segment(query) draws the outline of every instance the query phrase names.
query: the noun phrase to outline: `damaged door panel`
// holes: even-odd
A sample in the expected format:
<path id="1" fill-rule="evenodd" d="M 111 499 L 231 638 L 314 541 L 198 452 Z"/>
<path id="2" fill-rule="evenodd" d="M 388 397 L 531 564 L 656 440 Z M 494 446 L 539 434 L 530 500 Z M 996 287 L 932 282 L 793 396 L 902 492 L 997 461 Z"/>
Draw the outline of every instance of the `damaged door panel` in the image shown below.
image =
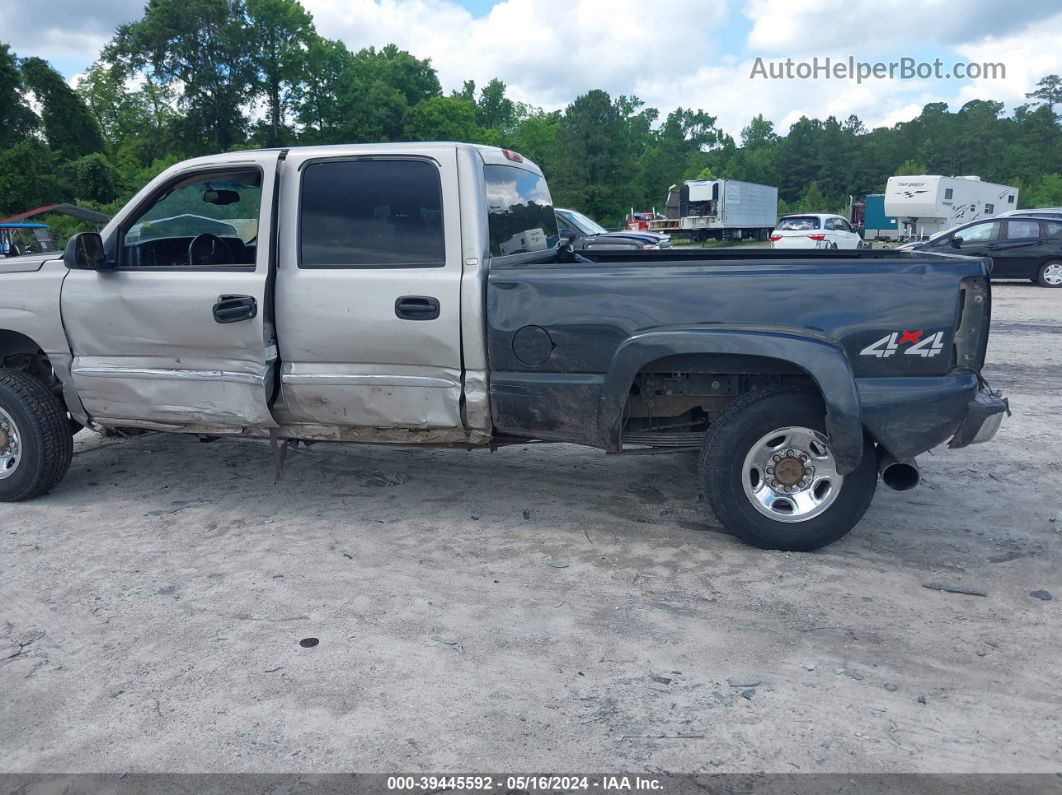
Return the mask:
<path id="1" fill-rule="evenodd" d="M 266 292 L 270 248 L 257 242 L 269 240 L 271 218 L 263 197 L 272 195 L 277 153 L 256 153 L 205 168 L 191 165 L 157 189 L 137 197 L 138 204 L 111 238 L 109 270 L 71 270 L 64 283 L 61 299 L 62 311 L 73 354 L 72 377 L 87 413 L 101 424 L 128 424 L 175 428 L 207 425 L 238 429 L 274 426 L 269 406 L 276 348 Z"/>
<path id="2" fill-rule="evenodd" d="M 425 156 L 422 147 L 397 145 L 385 155 L 323 157 L 312 150 L 292 153 L 285 162 L 280 215 L 289 224 L 281 229 L 277 283 L 277 320 L 282 364 L 280 392 L 274 415 L 286 425 L 326 425 L 372 429 L 462 430 L 461 280 L 462 276 L 461 234 L 456 153 L 453 148 Z"/>

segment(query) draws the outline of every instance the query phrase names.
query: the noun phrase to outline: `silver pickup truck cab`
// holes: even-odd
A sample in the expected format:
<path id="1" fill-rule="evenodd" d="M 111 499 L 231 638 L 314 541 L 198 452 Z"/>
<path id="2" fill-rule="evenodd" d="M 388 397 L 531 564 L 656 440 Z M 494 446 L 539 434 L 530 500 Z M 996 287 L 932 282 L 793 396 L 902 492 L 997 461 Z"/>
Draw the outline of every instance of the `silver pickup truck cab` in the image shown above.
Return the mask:
<path id="1" fill-rule="evenodd" d="M 581 443 L 605 449 L 704 447 L 698 476 L 723 524 L 752 543 L 779 548 L 814 549 L 846 533 L 867 508 L 881 467 L 886 484 L 905 488 L 918 480 L 912 457 L 951 438 L 954 447 L 991 437 L 1005 406 L 979 377 L 988 333 L 989 287 L 985 262 L 972 258 L 861 253 L 843 259 L 772 252 L 645 252 L 596 256 L 562 251 L 547 184 L 537 166 L 507 149 L 453 143 L 409 143 L 245 151 L 195 159 L 173 166 L 144 187 L 100 233 L 72 237 L 61 260 L 45 255 L 0 259 L 0 500 L 19 500 L 45 493 L 63 478 L 71 459 L 70 428 L 147 429 L 213 436 L 257 436 L 285 440 L 489 446 L 530 438 Z"/>

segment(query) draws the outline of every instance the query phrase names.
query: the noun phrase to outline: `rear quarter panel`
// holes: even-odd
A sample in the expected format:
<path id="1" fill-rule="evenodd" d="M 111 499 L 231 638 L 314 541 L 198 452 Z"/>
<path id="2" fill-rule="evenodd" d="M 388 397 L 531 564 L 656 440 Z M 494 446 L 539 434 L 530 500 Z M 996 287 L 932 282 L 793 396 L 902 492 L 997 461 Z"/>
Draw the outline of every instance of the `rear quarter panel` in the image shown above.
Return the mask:
<path id="1" fill-rule="evenodd" d="M 803 257 L 783 260 L 748 261 L 569 264 L 549 264 L 491 271 L 487 307 L 489 346 L 492 370 L 568 373 L 604 373 L 621 342 L 636 334 L 655 329 L 711 324 L 777 328 L 830 340 L 847 352 L 857 377 L 884 377 L 942 375 L 952 367 L 949 348 L 957 314 L 961 278 L 984 273 L 981 260 L 927 257 L 884 260 Z M 900 355 L 884 358 L 860 353 L 887 333 L 901 331 L 945 332 L 945 354 L 932 357 Z M 528 324 L 546 328 L 555 347 L 547 362 L 531 368 L 516 357 L 512 344 L 515 333 Z"/>
<path id="2" fill-rule="evenodd" d="M 898 455 L 914 454 L 941 442 L 958 422 L 977 379 L 972 371 L 957 367 L 953 342 L 959 317 L 962 279 L 986 274 L 985 261 L 971 258 L 908 255 L 868 256 L 775 254 L 683 260 L 679 253 L 628 258 L 613 255 L 595 263 L 552 263 L 491 270 L 487 295 L 488 345 L 492 378 L 492 403 L 497 430 L 613 447 L 596 416 L 607 374 L 621 345 L 632 337 L 656 330 L 729 328 L 784 334 L 827 343 L 843 352 L 852 367 L 868 428 L 880 427 Z M 908 398 L 924 402 L 933 415 L 922 418 L 917 439 L 897 434 L 897 406 Z M 552 347 L 547 359 L 537 366 L 518 356 L 529 326 L 545 330 Z M 942 343 L 938 354 L 908 353 L 917 343 L 939 332 Z M 909 341 L 880 356 L 868 348 L 909 331 Z M 505 406 L 520 405 L 521 427 L 507 427 L 513 416 Z"/>

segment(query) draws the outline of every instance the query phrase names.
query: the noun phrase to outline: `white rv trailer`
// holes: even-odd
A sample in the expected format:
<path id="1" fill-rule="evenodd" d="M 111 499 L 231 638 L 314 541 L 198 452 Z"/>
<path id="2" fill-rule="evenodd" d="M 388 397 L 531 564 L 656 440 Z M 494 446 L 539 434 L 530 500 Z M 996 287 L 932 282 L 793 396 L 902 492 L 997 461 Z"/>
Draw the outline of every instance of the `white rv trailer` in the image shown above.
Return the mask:
<path id="1" fill-rule="evenodd" d="M 676 235 L 688 235 L 697 240 L 712 237 L 719 239 L 738 239 L 754 237 L 765 241 L 776 224 L 778 191 L 776 187 L 727 179 L 691 180 L 670 187 L 664 218 L 649 221 L 649 230 Z"/>
<path id="2" fill-rule="evenodd" d="M 1018 188 L 981 181 L 977 176 L 952 177 L 936 175 L 894 176 L 888 179 L 884 199 L 885 215 L 897 217 L 901 227 L 900 236 L 906 239 L 923 239 L 961 224 L 982 218 L 989 218 L 1017 207 Z"/>

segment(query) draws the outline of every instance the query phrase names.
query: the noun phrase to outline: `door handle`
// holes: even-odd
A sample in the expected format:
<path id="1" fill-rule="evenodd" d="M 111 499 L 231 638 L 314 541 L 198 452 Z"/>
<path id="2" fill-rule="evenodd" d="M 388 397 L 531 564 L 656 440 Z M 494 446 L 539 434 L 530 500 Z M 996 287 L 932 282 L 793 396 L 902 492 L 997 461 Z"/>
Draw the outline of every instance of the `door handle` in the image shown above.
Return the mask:
<path id="1" fill-rule="evenodd" d="M 397 299 L 395 303 L 395 313 L 398 318 L 410 320 L 433 320 L 438 318 L 440 313 L 440 304 L 437 298 L 422 296 L 404 296 Z"/>
<path id="2" fill-rule="evenodd" d="M 233 295 L 221 295 L 213 307 L 213 315 L 216 322 L 220 324 L 233 323 L 255 318 L 257 314 L 257 301 L 253 296 Z"/>

